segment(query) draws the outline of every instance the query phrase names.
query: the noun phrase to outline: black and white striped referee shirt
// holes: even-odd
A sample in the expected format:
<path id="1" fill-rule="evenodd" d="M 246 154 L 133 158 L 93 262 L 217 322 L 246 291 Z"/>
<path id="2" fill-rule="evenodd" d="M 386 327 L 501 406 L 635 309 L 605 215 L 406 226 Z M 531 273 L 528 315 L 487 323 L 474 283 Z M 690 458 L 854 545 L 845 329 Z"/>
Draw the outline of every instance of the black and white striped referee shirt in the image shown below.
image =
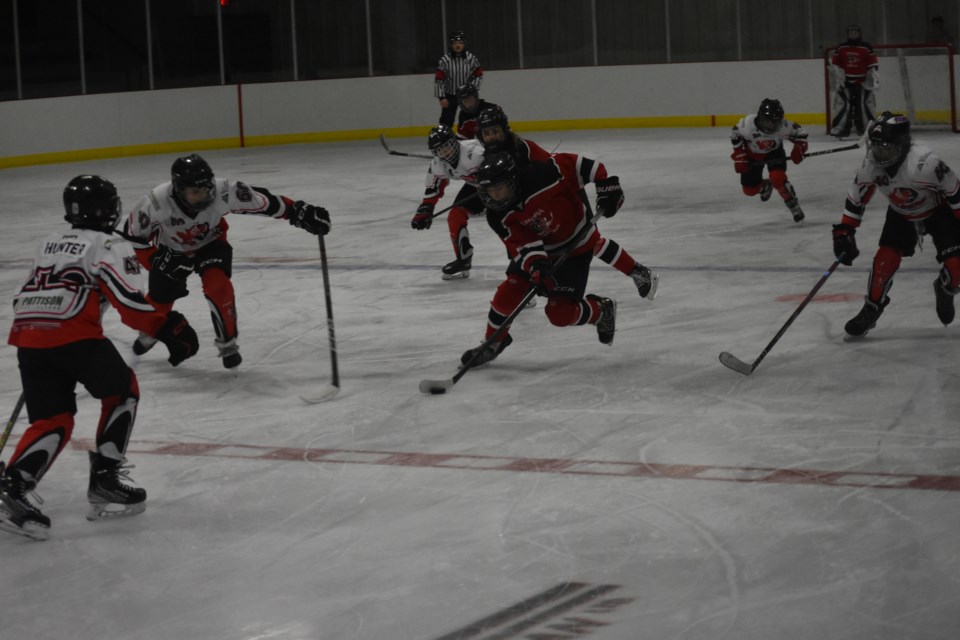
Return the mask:
<path id="1" fill-rule="evenodd" d="M 483 70 L 477 57 L 471 52 L 465 50 L 460 54 L 449 52 L 440 58 L 435 75 L 435 96 L 439 99 L 447 95 L 456 95 L 458 88 L 469 83 L 473 85 L 479 89 L 482 80 Z"/>

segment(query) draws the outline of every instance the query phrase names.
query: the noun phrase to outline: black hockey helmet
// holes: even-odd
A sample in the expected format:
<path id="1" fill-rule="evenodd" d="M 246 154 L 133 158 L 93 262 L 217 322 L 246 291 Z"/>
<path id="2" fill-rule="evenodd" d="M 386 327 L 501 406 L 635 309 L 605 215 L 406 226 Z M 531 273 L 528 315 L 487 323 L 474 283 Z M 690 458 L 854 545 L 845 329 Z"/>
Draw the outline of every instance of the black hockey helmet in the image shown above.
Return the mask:
<path id="1" fill-rule="evenodd" d="M 449 126 L 442 124 L 432 128 L 428 135 L 428 147 L 434 156 L 456 168 L 460 155 L 460 148 L 459 139 Z"/>
<path id="2" fill-rule="evenodd" d="M 180 207 L 186 212 L 195 214 L 207 208 L 213 201 L 216 195 L 216 189 L 213 172 L 209 164 L 200 156 L 195 153 L 175 159 L 171 169 L 171 179 L 174 198 Z M 189 199 L 184 191 L 189 188 L 200 189 L 199 193 L 191 192 Z"/>
<path id="3" fill-rule="evenodd" d="M 887 167 L 898 164 L 907 154 L 911 145 L 910 122 L 905 116 L 887 111 L 880 115 L 876 121 L 871 124 L 868 132 L 869 152 L 876 164 L 882 167 Z"/>
<path id="4" fill-rule="evenodd" d="M 450 43 L 452 44 L 456 42 L 461 42 L 461 43 L 465 42 L 465 33 L 461 30 L 456 30 L 451 32 L 449 39 Z"/>
<path id="5" fill-rule="evenodd" d="M 848 40 L 860 40 L 862 36 L 862 31 L 859 25 L 855 24 L 851 24 L 847 26 L 846 32 Z"/>
<path id="6" fill-rule="evenodd" d="M 495 145 L 505 143 L 509 137 L 510 131 L 508 119 L 502 108 L 498 106 L 494 106 L 483 109 L 477 117 L 477 138 L 488 148 Z"/>
<path id="7" fill-rule="evenodd" d="M 478 89 L 474 84 L 469 83 L 459 87 L 456 94 L 458 103 L 465 112 L 472 113 L 480 106 Z"/>
<path id="8" fill-rule="evenodd" d="M 486 208 L 495 211 L 506 211 L 513 207 L 519 198 L 518 171 L 516 161 L 513 155 L 504 151 L 486 151 L 483 161 L 475 173 L 478 195 Z"/>
<path id="9" fill-rule="evenodd" d="M 74 227 L 109 232 L 113 231 L 121 215 L 121 202 L 114 184 L 97 175 L 81 175 L 72 179 L 64 189 L 63 196 L 65 211 L 65 219 Z"/>
<path id="10" fill-rule="evenodd" d="M 780 129 L 784 116 L 784 110 L 779 100 L 767 98 L 765 98 L 760 105 L 755 121 L 756 126 L 764 133 L 769 135 L 774 133 Z"/>

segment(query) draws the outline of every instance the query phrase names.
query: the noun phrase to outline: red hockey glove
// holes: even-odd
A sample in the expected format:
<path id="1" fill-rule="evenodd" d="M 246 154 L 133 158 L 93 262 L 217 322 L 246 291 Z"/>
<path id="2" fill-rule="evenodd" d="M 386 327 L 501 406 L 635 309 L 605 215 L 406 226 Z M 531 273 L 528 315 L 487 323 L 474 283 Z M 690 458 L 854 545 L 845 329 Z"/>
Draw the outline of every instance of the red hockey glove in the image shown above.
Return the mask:
<path id="1" fill-rule="evenodd" d="M 845 266 L 851 266 L 854 260 L 859 254 L 855 239 L 856 229 L 846 224 L 835 224 L 832 229 L 834 254 Z"/>
<path id="2" fill-rule="evenodd" d="M 736 173 L 745 173 L 750 169 L 751 163 L 749 156 L 745 148 L 741 147 L 735 147 L 732 153 L 731 157 L 734 163 Z"/>
<path id="3" fill-rule="evenodd" d="M 791 160 L 796 164 L 799 164 L 803 160 L 808 147 L 807 141 L 799 140 L 794 143 L 790 156 Z"/>
<path id="4" fill-rule="evenodd" d="M 529 279 L 537 294 L 543 296 L 548 296 L 550 292 L 555 288 L 556 283 L 552 276 L 554 268 L 553 264 L 547 259 L 540 259 L 531 266 L 529 274 Z"/>
<path id="5" fill-rule="evenodd" d="M 420 230 L 429 229 L 432 223 L 434 209 L 435 205 L 428 203 L 422 203 L 418 208 L 416 213 L 411 221 L 411 226 L 413 229 Z"/>
<path id="6" fill-rule="evenodd" d="M 172 366 L 176 366 L 198 352 L 198 336 L 183 315 L 176 311 L 170 311 L 165 322 L 160 327 L 155 337 L 166 346 L 169 352 L 168 360 Z"/>
<path id="7" fill-rule="evenodd" d="M 609 176 L 608 178 L 595 181 L 596 193 L 596 207 L 597 211 L 602 217 L 609 218 L 613 217 L 624 204 L 624 195 L 617 176 Z"/>

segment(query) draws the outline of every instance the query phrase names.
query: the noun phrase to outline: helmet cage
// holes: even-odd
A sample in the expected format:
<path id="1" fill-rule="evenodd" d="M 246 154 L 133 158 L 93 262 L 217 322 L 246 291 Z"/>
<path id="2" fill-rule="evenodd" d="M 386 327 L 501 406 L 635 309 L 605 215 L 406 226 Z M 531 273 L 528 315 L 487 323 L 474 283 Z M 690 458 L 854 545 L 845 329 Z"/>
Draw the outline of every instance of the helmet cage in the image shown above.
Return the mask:
<path id="1" fill-rule="evenodd" d="M 432 129 L 428 136 L 428 146 L 432 154 L 437 158 L 455 167 L 458 163 L 460 155 L 460 145 L 457 137 L 450 128 L 444 125 L 440 125 Z"/>

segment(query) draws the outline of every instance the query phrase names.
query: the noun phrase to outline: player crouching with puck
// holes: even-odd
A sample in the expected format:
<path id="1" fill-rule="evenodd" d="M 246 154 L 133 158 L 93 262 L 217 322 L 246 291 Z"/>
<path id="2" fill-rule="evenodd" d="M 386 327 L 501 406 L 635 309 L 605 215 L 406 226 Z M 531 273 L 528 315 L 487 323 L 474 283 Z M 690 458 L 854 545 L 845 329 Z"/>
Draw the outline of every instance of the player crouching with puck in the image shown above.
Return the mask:
<path id="1" fill-rule="evenodd" d="M 0 478 L 0 528 L 35 539 L 46 539 L 51 521 L 27 498 L 70 440 L 77 410 L 75 388 L 80 382 L 102 405 L 96 436 L 96 451 L 89 452 L 90 474 L 87 497 L 92 506 L 88 520 L 134 515 L 145 510 L 146 491 L 123 484 L 128 477 L 125 454 L 134 423 L 139 396 L 138 380 L 111 341 L 103 335 L 101 304 L 111 303 L 125 324 L 163 343 L 169 351 L 169 362 L 175 366 L 198 352 L 198 337 L 181 313 L 159 313 L 145 296 L 146 280 L 130 243 L 113 232 L 120 216 L 120 200 L 113 184 L 99 176 L 85 175 L 71 179 L 62 196 L 71 230 L 47 236 L 40 244 L 30 275 L 14 297 L 14 322 L 8 340 L 16 348 L 24 398 L 30 423 Z"/>

